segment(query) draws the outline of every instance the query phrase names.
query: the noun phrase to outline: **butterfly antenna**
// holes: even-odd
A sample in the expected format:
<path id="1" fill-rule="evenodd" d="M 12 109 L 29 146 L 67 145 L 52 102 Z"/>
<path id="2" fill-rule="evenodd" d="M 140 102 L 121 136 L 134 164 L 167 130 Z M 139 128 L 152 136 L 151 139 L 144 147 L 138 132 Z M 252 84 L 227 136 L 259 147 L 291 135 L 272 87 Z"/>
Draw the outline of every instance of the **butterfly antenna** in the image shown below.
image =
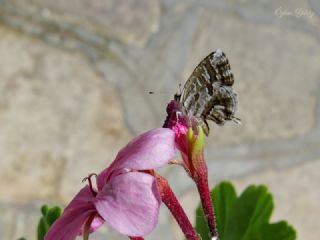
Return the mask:
<path id="1" fill-rule="evenodd" d="M 152 95 L 155 94 L 169 94 L 169 92 L 165 91 L 148 91 L 148 94 Z"/>

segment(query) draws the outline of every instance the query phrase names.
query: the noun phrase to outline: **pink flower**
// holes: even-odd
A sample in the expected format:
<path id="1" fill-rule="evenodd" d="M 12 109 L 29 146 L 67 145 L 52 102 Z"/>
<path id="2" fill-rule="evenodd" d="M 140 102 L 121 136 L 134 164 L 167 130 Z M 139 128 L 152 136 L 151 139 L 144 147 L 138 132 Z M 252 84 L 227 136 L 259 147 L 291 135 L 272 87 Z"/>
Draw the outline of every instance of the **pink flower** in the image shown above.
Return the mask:
<path id="1" fill-rule="evenodd" d="M 185 168 L 186 171 L 196 184 L 200 195 L 201 201 L 211 234 L 212 238 L 217 236 L 217 230 L 216 228 L 214 211 L 210 195 L 210 191 L 208 183 L 208 171 L 204 156 L 204 134 L 201 123 L 194 117 L 186 113 L 183 109 L 180 102 L 173 100 L 167 106 L 167 117 L 163 126 L 172 129 L 175 134 L 175 141 L 177 149 L 180 151 L 183 161 L 181 165 Z"/>
<path id="2" fill-rule="evenodd" d="M 92 175 L 88 176 L 89 185 L 82 188 L 65 209 L 63 214 L 53 225 L 45 236 L 45 240 L 71 240 L 75 239 L 77 235 L 86 234 L 94 231 L 106 221 L 110 226 L 124 235 L 133 236 L 143 236 L 149 234 L 155 227 L 158 220 L 159 208 L 161 200 L 155 177 L 143 171 L 157 168 L 167 163 L 174 158 L 175 154 L 174 137 L 174 133 L 171 129 L 158 128 L 145 133 L 132 140 L 118 154 L 116 158 L 110 166 L 99 174 L 96 179 L 97 185 L 97 189 L 93 188 L 91 180 Z"/>
<path id="3" fill-rule="evenodd" d="M 177 148 L 180 152 L 182 157 L 183 162 L 182 165 L 185 169 L 192 179 L 196 180 L 204 174 L 207 175 L 207 167 L 203 157 L 204 147 L 204 134 L 201 125 L 196 118 L 184 112 L 179 102 L 172 100 L 167 106 L 167 117 L 164 124 L 164 127 L 169 128 L 173 130 L 175 134 L 175 143 Z"/>

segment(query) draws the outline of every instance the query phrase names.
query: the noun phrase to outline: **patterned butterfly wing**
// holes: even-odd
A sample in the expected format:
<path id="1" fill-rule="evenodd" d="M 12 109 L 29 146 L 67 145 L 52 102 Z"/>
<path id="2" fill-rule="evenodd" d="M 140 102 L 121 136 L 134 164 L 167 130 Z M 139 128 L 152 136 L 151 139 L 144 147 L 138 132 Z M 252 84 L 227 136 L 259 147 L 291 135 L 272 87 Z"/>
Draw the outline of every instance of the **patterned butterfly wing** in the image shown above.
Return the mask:
<path id="1" fill-rule="evenodd" d="M 229 62 L 226 56 L 219 48 L 217 51 L 213 52 L 203 59 L 195 69 L 187 81 L 183 88 L 182 93 L 178 98 L 183 108 L 186 113 L 197 118 L 199 123 L 203 126 L 204 132 L 208 135 L 209 131 L 209 127 L 206 120 L 211 120 L 220 125 L 225 123 L 228 120 L 239 120 L 234 117 L 237 105 L 237 96 L 232 87 L 234 81 Z"/>

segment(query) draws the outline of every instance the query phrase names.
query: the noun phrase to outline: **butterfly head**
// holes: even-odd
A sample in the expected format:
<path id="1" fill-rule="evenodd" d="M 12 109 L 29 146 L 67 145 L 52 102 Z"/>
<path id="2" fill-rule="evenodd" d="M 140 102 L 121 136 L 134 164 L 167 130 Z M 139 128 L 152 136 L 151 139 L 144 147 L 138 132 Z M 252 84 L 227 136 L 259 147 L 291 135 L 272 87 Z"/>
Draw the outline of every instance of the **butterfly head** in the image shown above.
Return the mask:
<path id="1" fill-rule="evenodd" d="M 163 127 L 169 128 L 173 129 L 176 128 L 181 130 L 181 128 L 185 129 L 189 129 L 190 127 L 196 134 L 198 131 L 198 127 L 200 126 L 199 119 L 187 113 L 179 100 L 178 94 L 176 99 L 176 94 L 175 96 L 176 100 L 173 100 L 168 103 L 166 111 L 167 111 L 167 116 L 164 124 Z"/>
<path id="2" fill-rule="evenodd" d="M 180 101 L 181 97 L 181 96 L 180 92 L 179 95 L 177 92 L 174 96 L 174 100 L 176 101 Z"/>

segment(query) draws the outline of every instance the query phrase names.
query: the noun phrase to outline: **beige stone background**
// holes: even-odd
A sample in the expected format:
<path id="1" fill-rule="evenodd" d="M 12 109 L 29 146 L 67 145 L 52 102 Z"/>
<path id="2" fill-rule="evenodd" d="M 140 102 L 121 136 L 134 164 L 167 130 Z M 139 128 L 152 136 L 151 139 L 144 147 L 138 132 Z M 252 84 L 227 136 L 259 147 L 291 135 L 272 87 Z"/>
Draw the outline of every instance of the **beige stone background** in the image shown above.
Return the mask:
<path id="1" fill-rule="evenodd" d="M 228 124 L 222 128 L 213 126 L 211 136 L 207 139 L 206 156 L 209 168 L 211 187 L 225 179 L 232 180 L 240 193 L 248 184 L 266 184 L 274 195 L 276 206 L 272 220 L 287 219 L 298 230 L 298 239 L 319 240 L 320 236 L 319 220 L 320 138 L 320 4 L 315 0 L 258 0 L 130 0 L 126 1 L 104 0 L 0 0 L 0 226 L 1 239 L 13 240 L 24 235 L 28 240 L 35 239 L 35 229 L 39 216 L 39 207 L 44 203 L 65 205 L 83 184 L 82 178 L 92 172 L 98 172 L 110 163 L 119 149 L 132 137 L 144 131 L 161 125 L 165 117 L 166 104 L 202 58 L 217 48 L 223 49 L 229 58 L 236 79 L 235 86 L 239 96 L 239 116 L 244 124 L 240 126 Z M 189 214 L 193 219 L 198 197 L 192 184 L 180 167 L 170 167 L 159 170 L 167 177 Z M 179 229 L 167 210 L 163 206 L 157 230 L 145 239 L 162 240 L 183 239 Z M 92 239 L 127 239 L 106 227 L 93 235 Z M 157 93 L 149 96 L 149 90 Z"/>

